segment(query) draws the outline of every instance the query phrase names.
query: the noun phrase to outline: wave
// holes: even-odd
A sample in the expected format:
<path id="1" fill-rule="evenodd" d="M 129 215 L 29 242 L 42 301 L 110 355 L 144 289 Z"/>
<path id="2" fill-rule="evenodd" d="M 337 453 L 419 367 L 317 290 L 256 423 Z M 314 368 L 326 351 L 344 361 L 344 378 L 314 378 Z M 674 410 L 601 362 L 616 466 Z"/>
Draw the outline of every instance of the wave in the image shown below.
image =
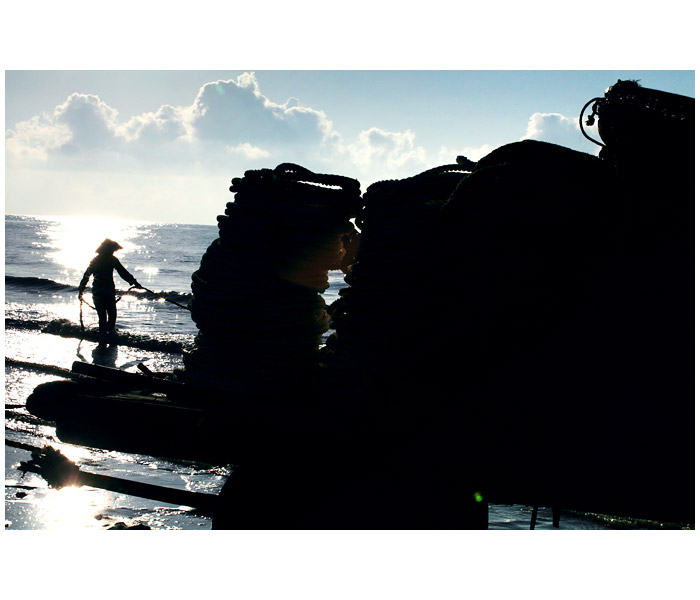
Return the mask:
<path id="1" fill-rule="evenodd" d="M 146 350 L 169 353 L 179 353 L 192 346 L 195 336 L 184 334 L 175 335 L 171 334 L 161 336 L 135 333 L 128 331 L 118 331 L 112 338 L 108 339 L 108 343 Z M 43 333 L 61 336 L 67 338 L 72 338 L 96 342 L 101 341 L 97 327 L 84 327 L 67 319 L 37 320 L 32 319 L 24 320 L 9 318 L 4 321 L 7 328 L 30 330 L 37 330 Z"/>
<path id="2" fill-rule="evenodd" d="M 52 292 L 57 293 L 78 293 L 78 286 L 57 282 L 51 279 L 36 277 L 25 277 L 5 275 L 5 285 L 23 289 L 25 291 L 40 293 Z M 156 301 L 162 298 L 166 300 L 175 301 L 185 305 L 191 298 L 193 294 L 167 290 L 163 291 L 153 291 L 154 293 L 147 292 L 143 290 L 117 290 L 117 293 L 121 295 L 127 294 L 135 296 L 145 300 L 149 300 Z M 91 291 L 91 286 L 86 288 L 87 293 Z"/>
<path id="3" fill-rule="evenodd" d="M 130 294 L 148 300 L 157 300 L 162 299 L 177 302 L 181 304 L 186 304 L 192 297 L 192 293 L 186 293 L 166 290 L 164 291 L 152 291 L 155 293 L 151 293 L 147 291 L 135 289 L 128 292 Z M 123 290 L 122 294 L 127 293 L 127 292 Z"/>
<path id="4" fill-rule="evenodd" d="M 60 283 L 50 279 L 35 277 L 22 277 L 5 275 L 5 282 L 6 286 L 12 286 L 39 293 L 44 292 L 77 292 L 79 287 L 71 285 Z"/>

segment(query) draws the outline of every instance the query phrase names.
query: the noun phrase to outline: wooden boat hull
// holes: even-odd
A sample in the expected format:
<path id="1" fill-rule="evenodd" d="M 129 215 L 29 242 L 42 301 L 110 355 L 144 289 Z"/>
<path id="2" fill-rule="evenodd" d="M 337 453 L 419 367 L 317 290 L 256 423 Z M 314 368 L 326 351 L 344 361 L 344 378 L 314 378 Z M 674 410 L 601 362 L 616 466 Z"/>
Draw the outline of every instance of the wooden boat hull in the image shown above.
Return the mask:
<path id="1" fill-rule="evenodd" d="M 336 418 L 313 407 L 290 401 L 286 404 L 270 400 L 232 398 L 227 394 L 103 367 L 75 363 L 74 372 L 93 376 L 45 383 L 37 386 L 27 400 L 27 410 L 35 416 L 56 423 L 57 436 L 65 442 L 105 449 L 221 464 L 235 463 L 250 456 L 268 452 L 272 448 L 304 438 L 320 439 L 326 436 L 341 434 L 343 429 Z"/>

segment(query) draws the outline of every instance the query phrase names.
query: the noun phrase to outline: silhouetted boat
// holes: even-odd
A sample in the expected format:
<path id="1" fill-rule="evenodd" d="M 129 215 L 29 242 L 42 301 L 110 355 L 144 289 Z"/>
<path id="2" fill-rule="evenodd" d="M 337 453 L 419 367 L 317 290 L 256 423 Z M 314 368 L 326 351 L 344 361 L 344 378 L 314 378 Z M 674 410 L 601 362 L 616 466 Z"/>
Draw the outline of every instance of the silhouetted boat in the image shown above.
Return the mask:
<path id="1" fill-rule="evenodd" d="M 118 451 L 221 464 L 236 463 L 262 447 L 277 443 L 287 435 L 331 434 L 342 430 L 339 421 L 317 404 L 303 404 L 257 398 L 233 398 L 225 392 L 174 381 L 170 373 L 151 373 L 144 375 L 77 361 L 73 365 L 74 379 L 40 383 L 27 400 L 27 410 L 35 416 L 56 423 L 57 436 L 64 442 Z"/>

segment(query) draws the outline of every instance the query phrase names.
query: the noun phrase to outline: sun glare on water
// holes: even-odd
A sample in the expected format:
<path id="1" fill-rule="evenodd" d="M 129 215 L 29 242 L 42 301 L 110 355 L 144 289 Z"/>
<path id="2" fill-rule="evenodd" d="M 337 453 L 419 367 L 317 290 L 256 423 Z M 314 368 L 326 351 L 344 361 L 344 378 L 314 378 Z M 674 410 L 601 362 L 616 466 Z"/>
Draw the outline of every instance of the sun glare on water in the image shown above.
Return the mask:
<path id="1" fill-rule="evenodd" d="M 48 253 L 48 257 L 69 271 L 83 272 L 91 259 L 95 254 L 95 250 L 105 238 L 109 238 L 119 243 L 124 249 L 119 251 L 119 256 L 123 256 L 138 249 L 137 245 L 132 241 L 138 234 L 139 223 L 131 221 L 104 218 L 82 217 L 62 217 L 57 219 L 48 226 L 45 232 L 48 238 L 47 243 L 52 250 Z"/>
<path id="2" fill-rule="evenodd" d="M 98 520 L 99 515 L 109 504 L 109 493 L 75 487 L 65 487 L 57 490 L 50 490 L 41 502 L 41 516 L 44 527 L 48 530 L 61 530 L 72 531 L 89 528 L 99 528 L 100 524 Z"/>
<path id="3" fill-rule="evenodd" d="M 110 506 L 111 496 L 109 492 L 89 487 L 81 487 L 68 486 L 58 489 L 49 489 L 46 494 L 41 500 L 39 506 L 40 518 L 43 528 L 47 530 L 56 530 L 75 531 L 81 529 L 101 528 L 101 513 Z M 90 457 L 90 452 L 83 448 L 69 445 L 60 445 L 59 451 L 70 461 L 77 462 Z"/>

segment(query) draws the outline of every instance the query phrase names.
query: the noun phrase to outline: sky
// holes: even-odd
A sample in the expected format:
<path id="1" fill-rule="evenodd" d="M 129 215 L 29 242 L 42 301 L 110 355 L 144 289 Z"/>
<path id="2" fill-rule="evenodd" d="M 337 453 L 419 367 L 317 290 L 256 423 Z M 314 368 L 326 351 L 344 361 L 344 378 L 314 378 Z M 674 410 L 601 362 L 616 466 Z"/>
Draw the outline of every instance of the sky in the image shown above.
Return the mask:
<path id="1" fill-rule="evenodd" d="M 212 224 L 233 196 L 228 190 L 230 180 L 249 169 L 270 168 L 287 161 L 320 172 L 357 178 L 364 189 L 374 181 L 407 177 L 439 165 L 452 163 L 459 154 L 476 161 L 497 147 L 526 138 L 556 143 L 584 152 L 597 153 L 599 147 L 582 137 L 577 121 L 583 105 L 620 79 L 636 79 L 644 86 L 694 97 L 694 71 L 434 70 L 6 70 L 5 75 L 5 169 L 6 214 L 103 216 L 149 221 Z"/>

